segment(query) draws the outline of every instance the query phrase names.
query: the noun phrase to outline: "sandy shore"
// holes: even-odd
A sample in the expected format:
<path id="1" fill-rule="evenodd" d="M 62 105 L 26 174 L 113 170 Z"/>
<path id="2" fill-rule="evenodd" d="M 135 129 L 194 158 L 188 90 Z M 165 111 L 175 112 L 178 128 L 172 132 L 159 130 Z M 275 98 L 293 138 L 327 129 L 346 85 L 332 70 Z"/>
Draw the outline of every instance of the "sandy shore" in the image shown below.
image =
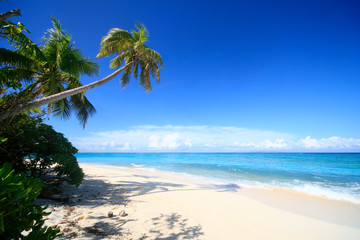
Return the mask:
<path id="1" fill-rule="evenodd" d="M 80 164 L 86 175 L 83 184 L 78 188 L 64 186 L 66 193 L 72 198 L 66 205 L 51 201 L 45 201 L 52 212 L 45 224 L 60 228 L 64 234 L 60 239 L 239 239 L 327 239 L 360 239 L 360 206 L 349 202 L 332 200 L 277 189 L 271 190 L 248 189 L 232 184 L 224 185 L 188 178 L 184 175 L 157 171 L 98 165 Z M 125 211 L 125 216 L 118 216 L 121 211 Z M 112 217 L 108 216 L 109 212 L 113 213 Z"/>

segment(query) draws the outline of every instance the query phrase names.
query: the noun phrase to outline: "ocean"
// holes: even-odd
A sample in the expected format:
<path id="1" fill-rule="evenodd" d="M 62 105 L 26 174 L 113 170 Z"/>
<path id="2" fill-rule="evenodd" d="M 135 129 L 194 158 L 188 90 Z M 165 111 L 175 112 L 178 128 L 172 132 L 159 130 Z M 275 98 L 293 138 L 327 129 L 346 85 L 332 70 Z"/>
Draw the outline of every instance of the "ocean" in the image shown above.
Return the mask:
<path id="1" fill-rule="evenodd" d="M 324 196 L 331 199 L 344 200 L 360 204 L 360 153 L 77 153 L 77 158 L 80 163 L 87 163 L 113 165 L 127 167 L 153 169 L 165 171 L 184 173 L 190 176 L 205 178 L 210 181 L 222 183 L 236 184 L 240 187 L 271 188 L 281 188 L 319 196 Z"/>

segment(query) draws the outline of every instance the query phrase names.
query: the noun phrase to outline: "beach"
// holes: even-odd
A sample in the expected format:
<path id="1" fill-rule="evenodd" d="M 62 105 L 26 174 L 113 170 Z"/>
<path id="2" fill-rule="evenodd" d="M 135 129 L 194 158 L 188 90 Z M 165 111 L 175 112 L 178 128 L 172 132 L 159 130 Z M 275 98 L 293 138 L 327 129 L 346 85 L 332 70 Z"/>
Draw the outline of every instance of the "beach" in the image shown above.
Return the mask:
<path id="1" fill-rule="evenodd" d="M 40 1 L 3 1 L 0 16 L 0 112 L 0 240 L 27 239 L 63 240 L 67 239 L 176 240 L 180 239 L 219 240 L 360 240 L 360 30 L 360 1 L 275 1 L 81 1 Z"/>
<path id="2" fill-rule="evenodd" d="M 64 193 L 70 197 L 69 202 L 64 204 L 49 200 L 38 201 L 49 205 L 48 211 L 52 212 L 45 224 L 61 229 L 64 234 L 60 239 L 74 238 L 79 239 L 360 239 L 360 205 L 349 202 L 329 199 L 277 188 L 267 190 L 243 187 L 236 184 L 218 184 L 198 178 L 192 178 L 185 174 L 147 169 L 80 163 L 86 175 L 83 183 L 77 188 L 64 184 Z"/>

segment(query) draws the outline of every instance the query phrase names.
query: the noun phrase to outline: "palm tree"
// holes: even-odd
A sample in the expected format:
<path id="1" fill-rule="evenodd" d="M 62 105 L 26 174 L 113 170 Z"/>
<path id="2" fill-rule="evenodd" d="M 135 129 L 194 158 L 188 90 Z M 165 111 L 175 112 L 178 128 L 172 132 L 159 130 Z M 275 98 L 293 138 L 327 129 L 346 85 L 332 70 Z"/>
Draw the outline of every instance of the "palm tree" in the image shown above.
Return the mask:
<path id="1" fill-rule="evenodd" d="M 97 63 L 88 58 L 84 58 L 78 48 L 71 44 L 71 36 L 61 30 L 62 28 L 60 22 L 54 18 L 52 18 L 54 28 L 48 30 L 43 40 L 44 45 L 41 49 L 41 51 L 46 60 L 44 65 L 42 67 L 42 73 L 38 79 L 42 83 L 39 88 L 42 88 L 42 94 L 46 96 L 50 96 L 56 93 L 76 88 L 82 86 L 80 79 L 80 75 L 85 74 L 90 76 L 99 74 L 99 67 Z M 63 118 L 69 118 L 72 111 L 75 111 L 77 117 L 84 127 L 89 116 L 93 115 L 97 111 L 84 95 L 84 93 L 79 93 L 48 104 L 48 112 L 53 112 L 54 115 Z"/>
<path id="2" fill-rule="evenodd" d="M 99 74 L 99 65 L 95 62 L 83 57 L 80 52 L 75 46 L 71 44 L 71 36 L 62 31 L 60 22 L 52 17 L 53 24 L 53 28 L 47 31 L 43 41 L 44 45 L 39 47 L 18 30 L 21 26 L 7 25 L 2 22 L 4 27 L 1 28 L 3 35 L 19 50 L 13 51 L 1 48 L 0 51 L 0 63 L 4 66 L 0 71 L 0 79 L 2 84 L 8 87 L 16 88 L 21 90 L 6 97 L 5 104 L 2 104 L 2 109 L 6 109 L 5 115 L 14 111 L 20 106 L 39 98 L 39 97 L 52 95 L 55 93 L 75 88 L 81 86 L 79 78 L 82 74 L 90 75 Z M 56 116 L 66 118 L 70 117 L 71 112 L 75 112 L 77 117 L 85 127 L 88 117 L 95 113 L 95 109 L 84 95 L 84 93 L 79 93 L 68 98 L 64 98 L 48 104 L 48 113 L 52 112 Z M 25 89 L 21 83 L 28 84 Z M 21 84 L 17 88 L 16 84 Z"/>
<path id="3" fill-rule="evenodd" d="M 139 78 L 140 85 L 141 85 L 145 88 L 147 92 L 151 92 L 151 87 L 150 76 L 152 76 L 159 84 L 160 80 L 159 65 L 162 69 L 162 59 L 158 53 L 144 45 L 148 40 L 149 34 L 144 25 L 138 24 L 136 26 L 138 31 L 133 30 L 131 35 L 128 31 L 116 28 L 111 29 L 108 33 L 108 35 L 102 38 L 100 51 L 97 57 L 102 57 L 114 54 L 119 54 L 115 58 L 111 60 L 110 65 L 111 68 L 116 68 L 125 63 L 125 66 L 130 65 L 124 71 L 124 73 L 121 78 L 122 87 L 125 88 L 129 81 L 132 73 L 135 78 Z"/>
<path id="4" fill-rule="evenodd" d="M 129 81 L 132 73 L 135 78 L 139 79 L 140 84 L 145 88 L 147 92 L 151 91 L 151 77 L 155 78 L 157 82 L 160 82 L 160 75 L 159 68 L 162 68 L 162 59 L 158 53 L 144 45 L 148 40 L 149 34 L 145 27 L 140 24 L 136 24 L 137 31 L 128 32 L 128 31 L 116 28 L 111 29 L 106 36 L 102 38 L 100 51 L 97 57 L 103 57 L 115 54 L 119 54 L 115 58 L 111 60 L 110 67 L 115 68 L 119 67 L 123 64 L 125 65 L 106 77 L 90 84 L 66 90 L 19 105 L 17 108 L 7 112 L 0 113 L 0 120 L 10 117 L 22 112 L 48 104 L 51 104 L 62 99 L 81 93 L 104 84 L 114 78 L 121 73 L 124 72 L 121 81 L 122 86 L 125 87 Z"/>

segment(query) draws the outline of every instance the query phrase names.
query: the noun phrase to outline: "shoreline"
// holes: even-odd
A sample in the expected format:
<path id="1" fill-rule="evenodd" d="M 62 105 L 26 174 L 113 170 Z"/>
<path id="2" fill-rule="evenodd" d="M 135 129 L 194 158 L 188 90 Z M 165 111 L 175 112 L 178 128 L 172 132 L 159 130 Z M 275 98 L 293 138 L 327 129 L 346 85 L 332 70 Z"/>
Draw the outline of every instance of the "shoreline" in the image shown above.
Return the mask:
<path id="1" fill-rule="evenodd" d="M 360 197 L 351 195 L 347 193 L 339 193 L 334 190 L 323 188 L 319 188 L 310 185 L 311 191 L 302 190 L 302 186 L 291 187 L 273 186 L 258 182 L 253 181 L 255 184 L 250 183 L 246 183 L 236 180 L 228 180 L 219 178 L 203 176 L 199 175 L 181 172 L 162 170 L 154 168 L 148 167 L 143 167 L 142 165 L 130 164 L 133 166 L 122 166 L 114 164 L 87 163 L 78 163 L 81 164 L 102 167 L 110 166 L 116 168 L 120 168 L 150 172 L 166 173 L 178 176 L 178 178 L 183 180 L 187 179 L 193 182 L 204 182 L 212 184 L 232 184 L 237 185 L 242 188 L 251 189 L 255 189 L 269 191 L 274 191 L 278 190 L 282 191 L 291 192 L 295 194 L 300 194 L 332 200 L 348 202 L 360 206 Z M 322 192 L 316 194 L 314 192 Z"/>
<path id="2" fill-rule="evenodd" d="M 242 186 L 235 183 L 228 183 L 231 181 L 223 181 L 220 179 L 214 179 L 201 176 L 178 172 L 164 171 L 153 168 L 133 167 L 129 167 L 106 164 L 81 163 L 80 165 L 82 168 L 87 166 L 94 167 L 99 169 L 118 170 L 134 173 L 139 173 L 143 174 L 143 177 L 150 178 L 155 176 L 157 177 L 164 178 L 173 182 L 195 185 L 207 186 L 209 187 L 202 187 L 211 189 L 213 186 L 225 188 L 228 191 L 236 192 L 260 202 L 276 207 L 283 208 L 286 206 L 287 210 L 302 214 L 306 213 L 312 217 L 316 217 L 316 212 L 320 209 L 304 209 L 299 200 L 309 202 L 316 202 L 317 208 L 324 209 L 331 206 L 341 207 L 345 209 L 356 209 L 360 211 L 360 204 L 348 200 L 327 198 L 328 196 L 316 195 L 291 189 L 276 187 L 260 187 Z M 292 202 L 297 202 L 300 208 L 294 209 L 289 206 L 282 201 L 282 198 L 286 198 Z M 357 222 L 347 222 L 345 225 L 355 226 L 360 228 L 360 215 Z M 339 219 L 348 219 L 345 217 L 338 217 L 333 219 L 337 223 L 344 224 L 343 222 L 339 222 Z"/>
<path id="3" fill-rule="evenodd" d="M 105 234 L 107 239 L 360 239 L 360 205 L 344 201 L 333 200 L 285 190 L 274 189 L 272 190 L 243 188 L 234 184 L 218 184 L 185 178 L 181 175 L 157 170 L 152 171 L 141 169 L 104 165 L 79 163 L 85 173 L 84 183 L 77 189 L 69 186 L 69 193 L 74 196 L 69 206 L 64 206 L 47 202 L 53 212 L 46 223 L 51 226 L 56 225 L 62 230 L 68 231 L 61 239 L 65 239 L 71 234 L 77 234 L 76 239 L 104 239 Z M 123 217 L 118 215 L 123 209 L 127 215 Z M 114 213 L 114 217 L 108 217 L 109 210 Z M 100 237 L 94 238 L 94 234 Z"/>

